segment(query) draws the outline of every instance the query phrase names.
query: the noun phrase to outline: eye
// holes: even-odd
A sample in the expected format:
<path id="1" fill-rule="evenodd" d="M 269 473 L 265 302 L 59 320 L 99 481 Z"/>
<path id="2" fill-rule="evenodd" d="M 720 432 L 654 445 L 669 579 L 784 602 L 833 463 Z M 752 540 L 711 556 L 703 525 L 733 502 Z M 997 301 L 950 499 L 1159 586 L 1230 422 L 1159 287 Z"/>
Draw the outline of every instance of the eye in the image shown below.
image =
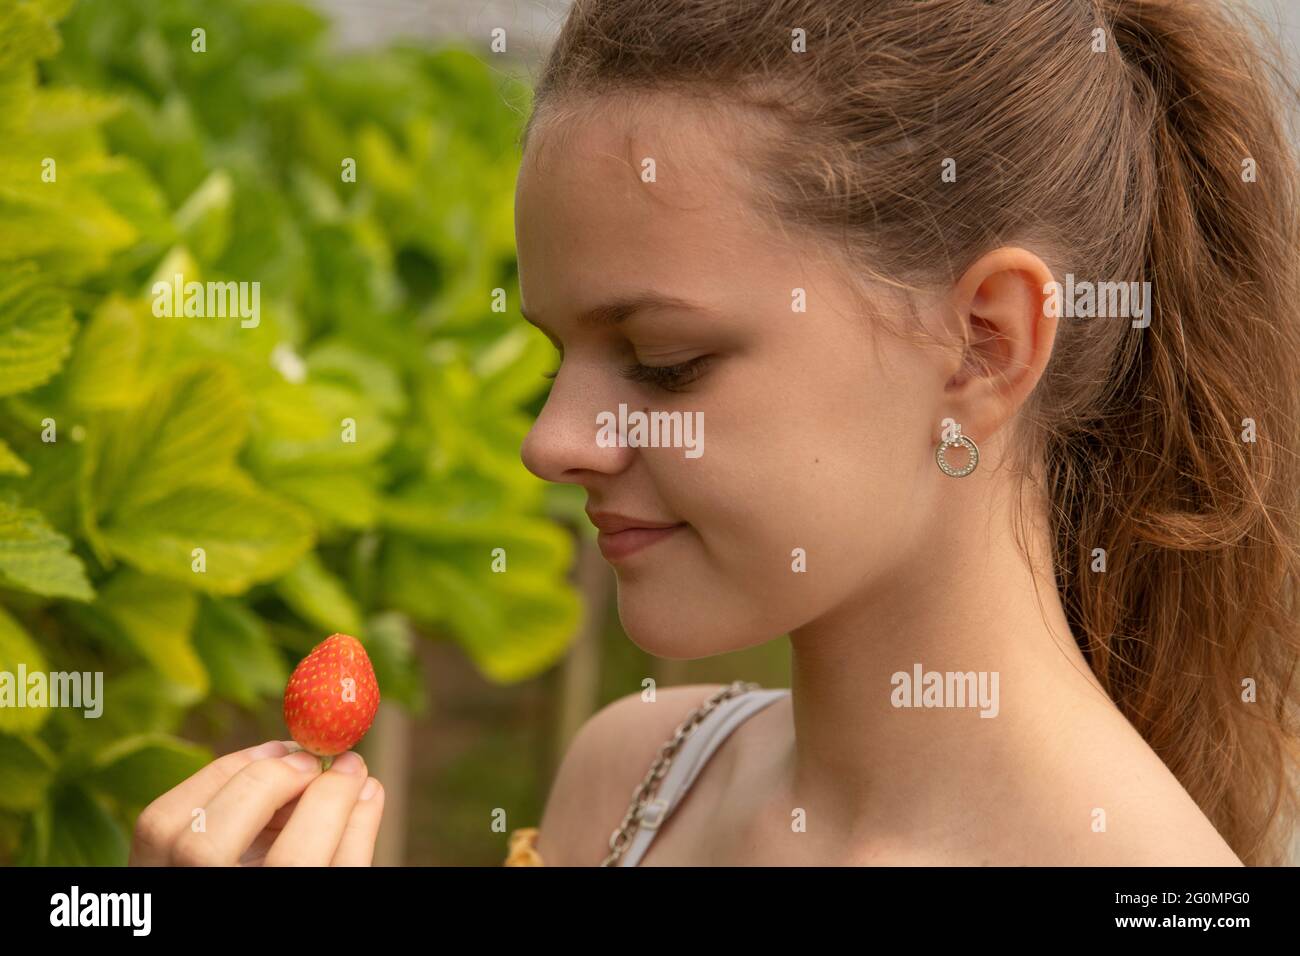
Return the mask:
<path id="1" fill-rule="evenodd" d="M 621 370 L 621 374 L 630 380 L 643 384 L 648 384 L 666 391 L 680 391 L 700 378 L 709 366 L 712 356 L 704 355 L 679 364 L 664 366 L 649 366 L 637 363 L 626 366 Z"/>

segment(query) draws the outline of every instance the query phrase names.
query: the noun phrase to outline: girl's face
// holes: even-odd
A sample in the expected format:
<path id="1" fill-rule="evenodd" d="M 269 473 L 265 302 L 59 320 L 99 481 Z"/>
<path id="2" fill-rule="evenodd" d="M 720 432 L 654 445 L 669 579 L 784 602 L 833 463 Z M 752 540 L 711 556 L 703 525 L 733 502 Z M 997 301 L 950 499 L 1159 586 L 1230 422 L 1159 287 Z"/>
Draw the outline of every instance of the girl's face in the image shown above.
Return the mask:
<path id="1" fill-rule="evenodd" d="M 583 486 L 604 553 L 616 570 L 620 618 L 634 643 L 659 657 L 685 659 L 710 656 L 763 642 L 830 615 L 887 584 L 886 575 L 918 573 L 929 529 L 941 534 L 944 501 L 932 450 L 939 437 L 944 384 L 951 371 L 928 352 L 873 333 L 820 248 L 772 229 L 747 212 L 736 129 L 677 104 L 637 121 L 611 111 L 565 130 L 564 144 L 547 142 L 558 130 L 538 126 L 530 139 L 516 191 L 516 223 L 522 310 L 563 353 L 548 401 L 522 447 L 523 463 L 541 478 Z M 609 447 L 598 440 L 602 412 L 617 422 L 620 405 L 633 412 L 675 412 L 697 424 L 694 447 Z M 617 532 L 627 526 L 664 530 Z"/>

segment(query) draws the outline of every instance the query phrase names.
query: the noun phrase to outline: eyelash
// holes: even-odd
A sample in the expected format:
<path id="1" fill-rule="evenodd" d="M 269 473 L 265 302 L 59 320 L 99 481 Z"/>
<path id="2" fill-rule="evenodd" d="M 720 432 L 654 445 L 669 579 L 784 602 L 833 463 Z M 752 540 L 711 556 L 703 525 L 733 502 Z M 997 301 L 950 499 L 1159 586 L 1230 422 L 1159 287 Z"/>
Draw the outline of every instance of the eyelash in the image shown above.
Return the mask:
<path id="1" fill-rule="evenodd" d="M 664 366 L 651 366 L 635 363 L 622 367 L 621 374 L 627 379 L 642 384 L 648 384 L 666 391 L 680 391 L 700 378 L 711 361 L 712 356 L 704 355 L 679 364 Z M 554 380 L 558 373 L 558 368 L 555 372 L 544 373 L 545 378 Z"/>
<path id="2" fill-rule="evenodd" d="M 705 355 L 681 363 L 665 366 L 649 366 L 638 363 L 633 363 L 622 368 L 621 373 L 626 379 L 642 384 L 647 384 L 670 392 L 682 390 L 700 378 L 709 364 L 711 356 Z"/>

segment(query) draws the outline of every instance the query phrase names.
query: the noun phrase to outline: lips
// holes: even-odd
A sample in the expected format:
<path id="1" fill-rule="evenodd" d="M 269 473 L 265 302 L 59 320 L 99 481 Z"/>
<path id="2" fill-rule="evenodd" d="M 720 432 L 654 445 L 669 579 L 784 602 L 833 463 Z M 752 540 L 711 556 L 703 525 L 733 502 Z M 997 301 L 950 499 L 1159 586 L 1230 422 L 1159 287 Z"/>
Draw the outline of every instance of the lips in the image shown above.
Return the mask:
<path id="1" fill-rule="evenodd" d="M 671 536 L 686 526 L 685 522 L 671 523 L 631 517 L 610 512 L 597 512 L 587 511 L 588 516 L 598 531 L 597 544 L 603 556 L 612 563 L 623 559 Z"/>

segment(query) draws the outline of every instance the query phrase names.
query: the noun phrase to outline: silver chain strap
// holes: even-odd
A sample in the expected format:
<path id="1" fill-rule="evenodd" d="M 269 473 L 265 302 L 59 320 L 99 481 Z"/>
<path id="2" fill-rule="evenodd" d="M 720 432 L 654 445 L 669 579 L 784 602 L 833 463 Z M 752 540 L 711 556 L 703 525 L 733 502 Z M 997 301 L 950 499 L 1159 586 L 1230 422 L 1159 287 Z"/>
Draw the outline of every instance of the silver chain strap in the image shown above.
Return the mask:
<path id="1" fill-rule="evenodd" d="M 599 866 L 614 866 L 621 859 L 630 844 L 635 832 L 640 826 L 645 808 L 657 791 L 660 782 L 666 774 L 673 759 L 685 738 L 714 710 L 723 702 L 740 694 L 759 689 L 759 683 L 736 680 L 715 694 L 689 713 L 685 719 L 677 728 L 672 738 L 661 747 L 659 753 L 646 776 L 633 792 L 631 803 L 620 825 L 612 833 L 609 842 L 611 852 Z"/>

